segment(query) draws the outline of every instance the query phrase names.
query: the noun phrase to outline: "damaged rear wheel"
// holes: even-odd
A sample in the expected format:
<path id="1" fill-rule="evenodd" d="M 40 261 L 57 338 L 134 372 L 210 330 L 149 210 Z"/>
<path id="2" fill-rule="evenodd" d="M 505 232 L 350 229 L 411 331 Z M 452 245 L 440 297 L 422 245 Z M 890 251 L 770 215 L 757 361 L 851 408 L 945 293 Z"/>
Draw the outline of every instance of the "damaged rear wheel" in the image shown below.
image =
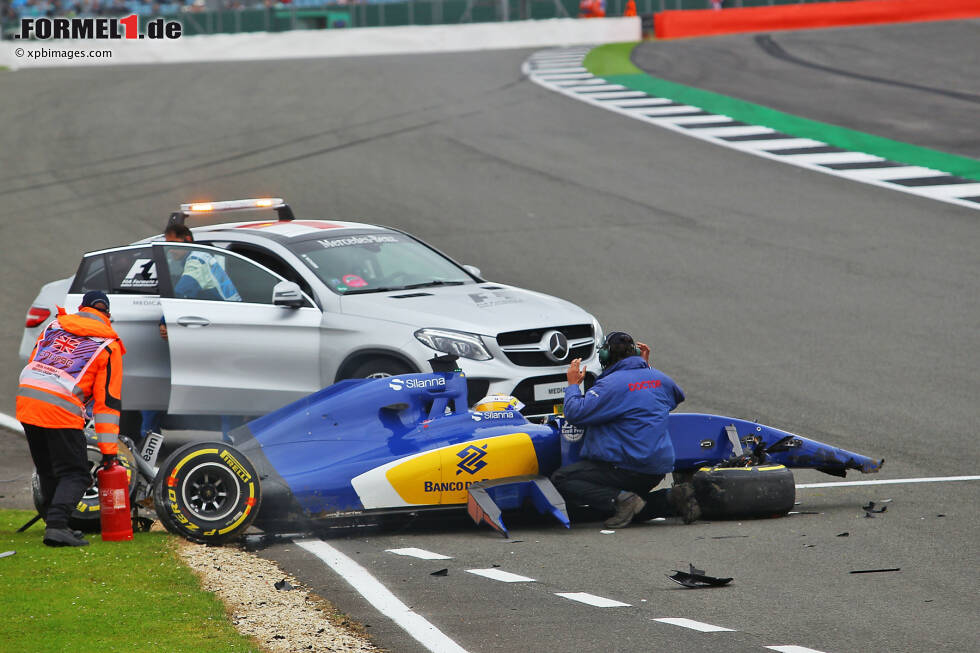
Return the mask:
<path id="1" fill-rule="evenodd" d="M 196 542 L 214 544 L 223 543 L 244 533 L 256 516 L 262 499 L 257 471 L 247 457 L 235 448 L 220 442 L 200 442 L 186 445 L 169 456 L 160 468 L 155 480 L 153 494 L 156 513 L 167 530 Z"/>
<path id="2" fill-rule="evenodd" d="M 785 515 L 791 510 L 795 502 L 795 484 L 792 472 L 782 465 L 702 468 L 693 475 L 693 483 L 697 500 L 702 512 L 702 519 L 732 519 L 765 518 Z"/>

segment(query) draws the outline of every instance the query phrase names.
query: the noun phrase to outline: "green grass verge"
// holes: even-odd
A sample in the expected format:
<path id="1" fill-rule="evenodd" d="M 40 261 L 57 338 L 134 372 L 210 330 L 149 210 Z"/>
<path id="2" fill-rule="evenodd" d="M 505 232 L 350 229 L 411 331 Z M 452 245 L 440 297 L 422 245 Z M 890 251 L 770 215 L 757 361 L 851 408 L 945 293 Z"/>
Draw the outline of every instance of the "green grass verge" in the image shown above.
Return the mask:
<path id="1" fill-rule="evenodd" d="M 590 72 L 596 76 L 601 77 L 612 75 L 645 75 L 644 71 L 634 65 L 630 59 L 630 53 L 640 42 L 628 42 L 624 43 L 616 43 L 599 46 L 589 51 L 584 60 L 583 65 Z"/>
<path id="2" fill-rule="evenodd" d="M 139 652 L 262 651 L 253 641 L 237 632 L 227 619 L 223 604 L 213 594 L 203 591 L 195 575 L 178 559 L 175 537 L 164 533 L 137 533 L 131 542 L 102 542 L 98 534 L 87 536 L 91 546 L 75 548 L 50 548 L 42 545 L 43 521 L 20 534 L 15 530 L 34 515 L 29 511 L 4 510 L 0 512 L 0 553 L 14 549 L 17 554 L 0 559 L 0 586 L 3 598 L 0 613 L 0 652 L 46 651 L 99 652 Z"/>
<path id="3" fill-rule="evenodd" d="M 631 42 L 599 46 L 588 53 L 583 64 L 588 71 L 611 82 L 658 97 L 664 97 L 751 124 L 764 126 L 798 137 L 815 139 L 844 149 L 871 154 L 912 165 L 927 167 L 972 179 L 980 180 L 980 160 L 947 153 L 800 117 L 735 98 L 653 77 L 635 66 L 630 60 L 630 54 L 638 43 Z"/>

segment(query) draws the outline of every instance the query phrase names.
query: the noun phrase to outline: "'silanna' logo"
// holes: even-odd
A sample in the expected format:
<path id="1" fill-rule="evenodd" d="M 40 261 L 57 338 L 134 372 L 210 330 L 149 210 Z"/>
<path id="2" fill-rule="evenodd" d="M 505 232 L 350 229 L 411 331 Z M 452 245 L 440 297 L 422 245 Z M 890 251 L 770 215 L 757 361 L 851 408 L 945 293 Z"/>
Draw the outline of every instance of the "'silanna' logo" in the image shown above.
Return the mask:
<path id="1" fill-rule="evenodd" d="M 397 391 L 402 390 L 404 386 L 404 381 L 399 378 L 394 378 L 389 381 L 389 388 Z"/>
<path id="2" fill-rule="evenodd" d="M 469 445 L 456 454 L 461 460 L 457 465 L 456 476 L 465 471 L 470 475 L 474 474 L 487 465 L 483 459 L 486 455 L 486 449 L 488 445 L 484 445 L 482 448 L 474 445 Z"/>

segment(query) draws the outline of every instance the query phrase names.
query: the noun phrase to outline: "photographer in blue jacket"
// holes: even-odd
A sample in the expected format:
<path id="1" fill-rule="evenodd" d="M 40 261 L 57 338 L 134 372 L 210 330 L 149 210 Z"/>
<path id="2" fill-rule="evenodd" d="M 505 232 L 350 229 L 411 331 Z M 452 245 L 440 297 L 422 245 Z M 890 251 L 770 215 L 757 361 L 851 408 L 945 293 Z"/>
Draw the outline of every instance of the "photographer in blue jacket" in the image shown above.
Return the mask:
<path id="1" fill-rule="evenodd" d="M 653 490 L 674 469 L 674 451 L 668 431 L 668 413 L 684 400 L 683 391 L 669 376 L 649 366 L 650 348 L 623 332 L 612 332 L 605 339 L 598 353 L 603 370 L 593 387 L 583 394 L 579 386 L 586 373 L 580 359 L 572 360 L 567 373 L 568 386 L 565 391 L 564 413 L 569 422 L 586 429 L 579 461 L 556 470 L 550 478 L 565 500 L 574 506 L 586 506 L 608 517 L 603 525 L 608 528 L 623 528 L 631 523 L 659 516 L 681 516 L 687 524 L 695 520 L 701 515 L 690 484 L 679 485 L 670 490 Z"/>

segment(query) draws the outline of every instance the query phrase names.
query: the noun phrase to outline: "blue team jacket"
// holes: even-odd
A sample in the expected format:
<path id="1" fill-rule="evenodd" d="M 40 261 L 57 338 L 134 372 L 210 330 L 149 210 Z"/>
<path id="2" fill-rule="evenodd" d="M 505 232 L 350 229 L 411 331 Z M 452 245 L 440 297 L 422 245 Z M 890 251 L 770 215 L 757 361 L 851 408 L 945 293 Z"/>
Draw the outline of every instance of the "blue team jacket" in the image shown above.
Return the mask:
<path id="1" fill-rule="evenodd" d="M 665 474 L 673 471 L 674 452 L 668 431 L 668 413 L 684 400 L 683 392 L 672 379 L 658 370 L 652 368 L 639 356 L 631 356 L 616 363 L 603 371 L 592 388 L 583 395 L 577 385 L 569 385 L 565 391 L 564 414 L 572 424 L 587 428 L 580 455 L 584 458 L 611 462 L 624 469 L 650 474 Z"/>

